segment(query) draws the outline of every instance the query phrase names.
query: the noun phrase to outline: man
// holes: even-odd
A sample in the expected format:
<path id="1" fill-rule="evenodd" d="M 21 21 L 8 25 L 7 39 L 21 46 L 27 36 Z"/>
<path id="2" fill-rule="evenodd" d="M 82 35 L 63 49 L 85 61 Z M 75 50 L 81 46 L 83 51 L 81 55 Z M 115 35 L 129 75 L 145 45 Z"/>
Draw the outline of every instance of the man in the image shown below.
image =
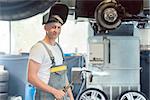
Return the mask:
<path id="1" fill-rule="evenodd" d="M 36 87 L 35 100 L 67 100 L 67 95 L 66 97 L 67 93 L 70 99 L 70 100 L 74 100 L 71 89 L 70 88 L 65 91 L 63 90 L 65 86 L 68 86 L 69 84 L 67 77 L 66 71 L 66 67 L 67 66 L 63 65 L 63 56 L 62 51 L 59 45 L 55 41 L 60 34 L 61 30 L 61 27 L 66 21 L 68 13 L 68 7 L 65 5 L 60 3 L 56 3 L 51 7 L 50 12 L 43 16 L 43 21 L 44 27 L 46 34 L 43 40 L 37 43 L 31 48 L 30 52 L 28 68 L 28 80 L 32 85 Z"/>

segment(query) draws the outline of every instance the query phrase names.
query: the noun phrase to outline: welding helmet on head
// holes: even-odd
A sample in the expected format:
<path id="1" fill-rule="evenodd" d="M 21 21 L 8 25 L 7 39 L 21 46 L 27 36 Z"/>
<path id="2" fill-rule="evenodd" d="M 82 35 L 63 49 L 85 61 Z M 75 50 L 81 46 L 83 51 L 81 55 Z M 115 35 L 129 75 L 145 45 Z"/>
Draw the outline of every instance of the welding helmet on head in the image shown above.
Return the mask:
<path id="1" fill-rule="evenodd" d="M 47 13 L 43 16 L 43 20 L 42 24 L 46 24 L 52 22 L 58 22 L 62 24 L 62 25 L 66 22 L 68 14 L 69 9 L 67 5 L 66 5 L 62 3 L 58 2 L 53 5 L 52 6 L 50 9 L 49 13 Z"/>

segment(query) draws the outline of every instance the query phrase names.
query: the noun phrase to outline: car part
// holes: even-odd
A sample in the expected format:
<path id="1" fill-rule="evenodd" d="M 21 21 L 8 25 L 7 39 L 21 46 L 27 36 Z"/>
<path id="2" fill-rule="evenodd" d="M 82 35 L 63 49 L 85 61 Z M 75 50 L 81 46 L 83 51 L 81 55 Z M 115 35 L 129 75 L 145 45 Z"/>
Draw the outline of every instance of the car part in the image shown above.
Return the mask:
<path id="1" fill-rule="evenodd" d="M 43 0 L 45 1 L 41 0 L 1 0 L 0 3 L 0 18 L 1 20 L 10 21 L 19 20 L 31 17 L 36 15 L 45 11 L 55 2 L 57 1 L 55 0 Z"/>
<path id="2" fill-rule="evenodd" d="M 132 91 L 127 91 L 123 93 L 120 95 L 118 100 L 148 100 L 148 99 L 142 92 L 136 91 L 134 91 L 130 90 Z"/>
<path id="3" fill-rule="evenodd" d="M 85 90 L 80 94 L 80 95 L 78 99 L 79 100 L 108 100 L 106 94 L 102 91 L 98 89 L 94 88 L 89 88 Z"/>

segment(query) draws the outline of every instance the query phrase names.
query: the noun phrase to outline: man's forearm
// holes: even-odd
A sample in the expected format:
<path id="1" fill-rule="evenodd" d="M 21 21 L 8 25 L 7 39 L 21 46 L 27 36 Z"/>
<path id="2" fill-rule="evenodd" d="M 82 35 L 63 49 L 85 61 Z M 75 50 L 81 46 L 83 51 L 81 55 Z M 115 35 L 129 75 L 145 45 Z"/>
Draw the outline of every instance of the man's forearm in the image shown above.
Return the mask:
<path id="1" fill-rule="evenodd" d="M 68 94 L 70 98 L 70 100 L 74 100 L 74 99 L 71 88 L 68 89 Z"/>
<path id="2" fill-rule="evenodd" d="M 71 88 L 69 86 L 69 89 L 67 91 L 68 95 L 70 98 L 70 100 L 74 100 L 74 99 Z M 69 84 L 68 79 L 66 82 L 66 86 L 70 85 Z"/>

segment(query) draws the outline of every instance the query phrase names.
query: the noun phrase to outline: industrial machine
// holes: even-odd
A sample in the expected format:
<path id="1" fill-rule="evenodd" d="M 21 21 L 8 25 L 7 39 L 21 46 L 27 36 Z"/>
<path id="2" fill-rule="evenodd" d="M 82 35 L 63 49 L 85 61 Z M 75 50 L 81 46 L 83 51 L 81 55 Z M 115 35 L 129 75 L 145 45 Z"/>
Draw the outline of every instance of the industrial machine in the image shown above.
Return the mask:
<path id="1" fill-rule="evenodd" d="M 136 27 L 134 21 L 138 22 L 143 25 L 143 23 L 148 23 L 149 18 L 145 16 L 143 7 L 143 0 L 77 0 L 76 3 L 76 9 L 75 7 L 76 15 L 75 13 L 76 19 L 79 17 L 84 17 L 88 18 L 91 25 L 91 30 L 89 34 L 88 45 L 88 52 L 89 50 L 87 61 L 86 70 L 80 70 L 85 73 L 83 75 L 85 81 L 84 85 L 86 85 L 86 89 L 79 92 L 79 96 L 77 96 L 77 100 L 149 100 L 141 91 L 140 86 L 140 69 L 141 71 L 140 62 L 140 51 L 139 46 L 140 42 L 134 31 L 134 27 Z M 146 15 L 150 15 L 147 12 Z M 96 72 L 98 74 L 92 74 Z M 141 11 L 143 11 L 141 15 Z"/>

